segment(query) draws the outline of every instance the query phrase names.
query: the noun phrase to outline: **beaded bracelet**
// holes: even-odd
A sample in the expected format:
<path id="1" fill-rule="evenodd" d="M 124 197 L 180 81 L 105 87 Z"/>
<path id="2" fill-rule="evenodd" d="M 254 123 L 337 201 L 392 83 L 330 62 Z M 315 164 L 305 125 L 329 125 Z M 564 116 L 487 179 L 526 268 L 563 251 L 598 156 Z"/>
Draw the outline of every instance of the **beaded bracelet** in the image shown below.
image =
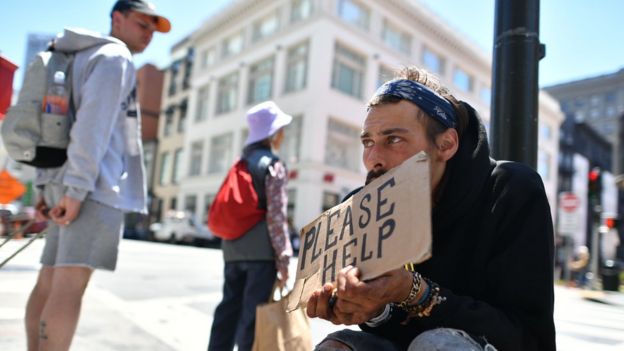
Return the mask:
<path id="1" fill-rule="evenodd" d="M 440 296 L 440 288 L 438 285 L 427 278 L 423 278 L 426 282 L 428 286 L 423 297 L 419 300 L 417 304 L 404 306 L 399 306 L 407 313 L 407 317 L 403 324 L 405 324 L 415 317 L 421 318 L 425 317 L 429 317 L 432 311 L 435 306 L 440 304 L 446 300 L 446 297 Z"/>

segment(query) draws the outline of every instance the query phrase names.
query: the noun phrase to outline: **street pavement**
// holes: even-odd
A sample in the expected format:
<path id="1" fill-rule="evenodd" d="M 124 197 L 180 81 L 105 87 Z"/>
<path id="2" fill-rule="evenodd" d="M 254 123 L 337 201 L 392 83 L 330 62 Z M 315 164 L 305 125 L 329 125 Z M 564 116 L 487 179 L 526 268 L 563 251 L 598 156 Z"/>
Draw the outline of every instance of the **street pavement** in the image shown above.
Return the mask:
<path id="1" fill-rule="evenodd" d="M 189 351 L 206 349 L 215 308 L 221 297 L 223 263 L 220 250 L 128 240 L 122 240 L 118 265 L 116 273 L 96 271 L 84 299 L 82 315 L 71 350 L 107 351 L 116 350 Z M 555 314 L 558 350 L 563 351 L 588 350 L 624 350 L 624 293 L 589 292 L 556 286 L 556 305 Z M 19 255 L 0 271 L 0 351 L 26 350 L 23 322 L 24 307 L 39 268 L 38 260 L 44 240 L 37 240 L 34 244 Z M 316 344 L 328 333 L 341 328 L 315 318 L 311 323 L 313 340 Z M 0 249 L 1 262 L 27 240 L 13 240 Z M 291 264 L 291 287 L 296 264 Z"/>

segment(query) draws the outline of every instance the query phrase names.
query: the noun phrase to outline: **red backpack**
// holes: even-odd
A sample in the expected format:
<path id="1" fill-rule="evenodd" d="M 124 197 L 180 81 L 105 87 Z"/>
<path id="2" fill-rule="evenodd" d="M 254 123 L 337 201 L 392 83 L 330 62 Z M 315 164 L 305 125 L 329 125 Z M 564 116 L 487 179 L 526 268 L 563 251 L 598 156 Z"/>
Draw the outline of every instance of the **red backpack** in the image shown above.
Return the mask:
<path id="1" fill-rule="evenodd" d="M 215 198 L 210 207 L 208 218 L 208 226 L 215 236 L 225 240 L 233 240 L 240 237 L 260 221 L 265 218 L 266 210 L 259 207 L 259 198 L 253 184 L 253 177 L 249 171 L 245 160 L 240 159 L 231 167 Z"/>

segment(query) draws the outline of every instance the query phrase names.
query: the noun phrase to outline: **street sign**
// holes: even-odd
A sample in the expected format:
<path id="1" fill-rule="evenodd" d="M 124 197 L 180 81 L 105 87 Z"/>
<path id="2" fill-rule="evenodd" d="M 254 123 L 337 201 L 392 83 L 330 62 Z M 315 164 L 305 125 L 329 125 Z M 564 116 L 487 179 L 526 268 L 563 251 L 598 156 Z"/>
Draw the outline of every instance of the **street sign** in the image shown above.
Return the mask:
<path id="1" fill-rule="evenodd" d="M 565 192 L 567 193 L 562 193 L 560 199 L 560 206 L 563 211 L 568 212 L 574 212 L 578 209 L 580 204 L 580 200 L 578 196 L 573 193 L 569 192 Z"/>
<path id="2" fill-rule="evenodd" d="M 25 186 L 14 177 L 6 170 L 0 171 L 0 204 L 7 204 L 15 200 L 21 196 L 26 190 Z"/>
<path id="3" fill-rule="evenodd" d="M 566 234 L 570 235 L 579 230 L 581 223 L 579 213 L 581 202 L 580 198 L 575 194 L 571 192 L 564 192 L 559 195 L 559 206 L 558 225 L 557 229 L 560 234 Z"/>

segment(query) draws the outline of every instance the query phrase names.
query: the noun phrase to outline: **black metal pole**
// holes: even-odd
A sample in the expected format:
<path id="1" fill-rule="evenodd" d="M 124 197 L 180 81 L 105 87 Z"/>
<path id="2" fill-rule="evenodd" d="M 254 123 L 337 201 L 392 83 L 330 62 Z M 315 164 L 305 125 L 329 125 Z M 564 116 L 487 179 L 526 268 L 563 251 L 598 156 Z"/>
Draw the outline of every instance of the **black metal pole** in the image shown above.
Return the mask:
<path id="1" fill-rule="evenodd" d="M 536 169 L 537 159 L 538 89 L 538 62 L 545 54 L 544 46 L 539 43 L 539 0 L 496 0 L 495 19 L 493 71 L 492 81 L 491 124 L 492 155 L 496 158 L 523 162 Z"/>

